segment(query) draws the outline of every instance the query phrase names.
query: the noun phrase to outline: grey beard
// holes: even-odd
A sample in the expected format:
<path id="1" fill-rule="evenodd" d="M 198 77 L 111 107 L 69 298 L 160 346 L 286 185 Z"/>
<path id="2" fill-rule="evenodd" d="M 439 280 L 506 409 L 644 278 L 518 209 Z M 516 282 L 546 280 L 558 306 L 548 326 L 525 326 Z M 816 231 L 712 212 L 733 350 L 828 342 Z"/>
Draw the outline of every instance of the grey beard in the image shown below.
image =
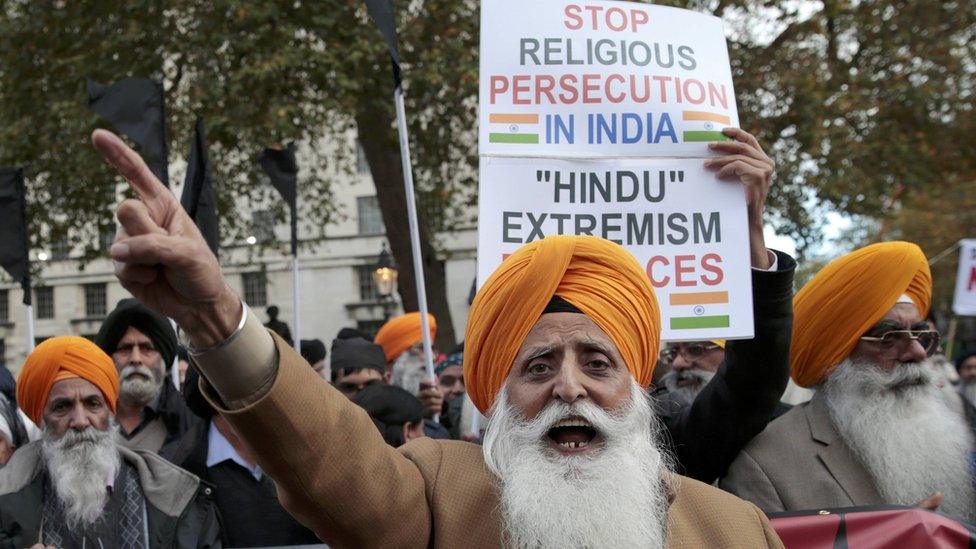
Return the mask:
<path id="1" fill-rule="evenodd" d="M 135 406 L 144 406 L 153 400 L 162 390 L 163 378 L 160 370 L 144 366 L 125 366 L 120 374 L 120 389 L 119 398 L 128 405 Z M 138 372 L 149 378 L 133 375 Z"/>
<path id="2" fill-rule="evenodd" d="M 637 384 L 633 383 L 631 402 L 618 411 L 608 412 L 590 403 L 570 405 L 554 402 L 541 411 L 535 419 L 527 420 L 509 403 L 503 389 L 499 394 L 486 429 L 483 450 L 486 464 L 499 480 L 506 545 L 510 547 L 663 547 L 665 542 L 668 501 L 664 483 L 670 472 L 670 461 L 657 445 L 658 425 L 653 415 L 649 398 Z M 589 420 L 604 438 L 603 447 L 582 456 L 554 455 L 546 444 L 546 433 L 554 422 L 576 414 Z"/>
<path id="3" fill-rule="evenodd" d="M 409 352 L 404 352 L 395 360 L 392 369 L 391 384 L 402 388 L 416 397 L 419 393 L 421 380 L 426 379 L 426 371 L 424 360 L 420 357 L 418 357 Z"/>
<path id="4" fill-rule="evenodd" d="M 831 418 L 839 433 L 870 474 L 886 503 L 911 505 L 938 491 L 943 494 L 942 512 L 969 520 L 976 518 L 976 503 L 970 459 L 974 441 L 963 418 L 949 407 L 943 395 L 933 382 L 933 374 L 928 364 L 899 364 L 890 372 L 885 372 L 872 363 L 847 359 L 829 375 L 823 387 Z M 917 380 L 923 381 L 918 385 L 904 385 Z"/>
<path id="5" fill-rule="evenodd" d="M 58 439 L 46 425 L 43 429 L 41 451 L 51 484 L 66 513 L 65 517 L 69 528 L 90 526 L 101 517 L 107 494 L 107 481 L 117 473 L 122 462 L 116 439 L 117 425 L 113 417 L 107 429 L 103 431 L 90 426 L 83 431 L 69 430 Z"/>
<path id="6" fill-rule="evenodd" d="M 662 377 L 661 382 L 671 394 L 689 404 L 693 403 L 697 396 L 705 386 L 714 377 L 715 373 L 699 369 L 692 368 L 688 369 L 674 370 Z M 689 385 L 679 386 L 678 381 L 693 379 L 696 383 Z"/>

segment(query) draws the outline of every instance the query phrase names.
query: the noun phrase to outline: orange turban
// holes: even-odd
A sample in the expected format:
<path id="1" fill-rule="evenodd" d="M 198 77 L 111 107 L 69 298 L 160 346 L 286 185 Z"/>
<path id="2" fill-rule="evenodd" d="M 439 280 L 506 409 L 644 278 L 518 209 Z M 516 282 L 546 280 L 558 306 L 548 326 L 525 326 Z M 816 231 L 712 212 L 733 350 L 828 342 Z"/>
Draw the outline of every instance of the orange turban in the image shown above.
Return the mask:
<path id="1" fill-rule="evenodd" d="M 61 336 L 45 340 L 30 353 L 19 375 L 16 391 L 17 400 L 21 408 L 35 423 L 39 424 L 52 387 L 58 381 L 74 378 L 82 378 L 92 383 L 102 392 L 111 411 L 115 413 L 119 389 L 119 379 L 113 360 L 91 341 L 82 337 L 72 336 Z"/>
<path id="2" fill-rule="evenodd" d="M 917 245 L 905 242 L 889 242 L 875 244 L 862 248 L 833 261 L 813 277 L 794 297 L 794 323 L 791 351 L 792 378 L 801 386 L 808 387 L 820 384 L 831 370 L 852 353 L 862 335 L 883 318 L 903 294 L 907 294 L 917 307 L 922 318 L 928 314 L 932 291 L 932 281 L 927 259 Z"/>
<path id="3" fill-rule="evenodd" d="M 521 247 L 501 264 L 480 289 L 471 307 L 466 331 L 463 369 L 466 388 L 475 405 L 483 413 L 491 407 L 497 393 L 504 384 L 520 347 L 554 295 L 559 296 L 573 305 L 595 322 L 611 339 L 624 359 L 626 366 L 641 386 L 649 386 L 659 349 L 660 317 L 657 300 L 646 275 L 632 255 L 619 245 L 594 236 L 551 236 Z"/>
<path id="4" fill-rule="evenodd" d="M 419 312 L 411 312 L 392 319 L 385 323 L 376 334 L 373 342 L 382 347 L 386 358 L 387 362 L 393 361 L 409 348 L 423 340 L 421 317 Z M 428 313 L 428 320 L 431 339 L 436 337 L 436 320 L 434 316 Z"/>

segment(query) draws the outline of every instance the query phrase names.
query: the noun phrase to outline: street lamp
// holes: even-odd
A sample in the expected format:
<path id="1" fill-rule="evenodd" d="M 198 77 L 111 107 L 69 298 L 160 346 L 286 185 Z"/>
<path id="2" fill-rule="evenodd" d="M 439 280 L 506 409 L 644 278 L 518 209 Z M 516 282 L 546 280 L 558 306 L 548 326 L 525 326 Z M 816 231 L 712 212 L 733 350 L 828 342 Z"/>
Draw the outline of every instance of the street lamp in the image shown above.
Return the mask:
<path id="1" fill-rule="evenodd" d="M 392 294 L 396 288 L 398 273 L 395 262 L 384 242 L 372 275 L 373 279 L 379 293 L 383 302 L 384 317 L 384 321 L 388 319 L 390 313 L 389 309 L 393 302 Z"/>

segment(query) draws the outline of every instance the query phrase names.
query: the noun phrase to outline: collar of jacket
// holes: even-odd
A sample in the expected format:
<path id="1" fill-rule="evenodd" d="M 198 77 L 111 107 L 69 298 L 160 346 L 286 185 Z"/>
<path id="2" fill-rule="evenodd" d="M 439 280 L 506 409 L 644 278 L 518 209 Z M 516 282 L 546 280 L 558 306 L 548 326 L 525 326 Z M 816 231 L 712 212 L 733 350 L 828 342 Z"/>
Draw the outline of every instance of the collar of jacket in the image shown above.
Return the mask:
<path id="1" fill-rule="evenodd" d="M 199 478 L 152 453 L 139 451 L 135 452 L 120 446 L 119 450 L 123 460 L 135 468 L 146 500 L 154 507 L 165 514 L 174 517 L 180 516 L 193 499 L 200 484 Z M 43 469 L 43 461 L 41 455 L 41 441 L 35 441 L 17 449 L 6 466 L 0 469 L 0 495 L 19 491 L 31 483 Z"/>

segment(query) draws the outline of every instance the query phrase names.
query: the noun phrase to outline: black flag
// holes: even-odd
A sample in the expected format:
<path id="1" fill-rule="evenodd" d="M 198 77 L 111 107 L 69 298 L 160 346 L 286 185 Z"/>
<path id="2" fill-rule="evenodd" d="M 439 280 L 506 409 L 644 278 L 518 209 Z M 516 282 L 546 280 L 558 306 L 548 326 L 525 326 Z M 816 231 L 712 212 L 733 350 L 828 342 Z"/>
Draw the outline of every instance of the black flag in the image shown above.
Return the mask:
<path id="1" fill-rule="evenodd" d="M 23 172 L 20 168 L 0 167 L 0 264 L 23 289 L 23 305 L 31 305 L 30 272 L 26 218 L 26 197 Z"/>
<path id="2" fill-rule="evenodd" d="M 87 80 L 89 107 L 112 124 L 116 130 L 124 134 L 137 143 L 150 169 L 164 185 L 169 186 L 165 118 L 165 103 L 162 85 L 149 79 L 129 77 L 121 80 L 110 86 L 103 85 L 91 79 Z"/>
<path id="3" fill-rule="evenodd" d="M 365 0 L 368 13 L 377 26 L 387 44 L 391 58 L 395 88 L 400 88 L 401 84 L 400 64 L 400 60 L 398 51 L 396 27 L 394 14 L 392 0 Z"/>
<path id="4" fill-rule="evenodd" d="M 293 256 L 297 254 L 297 180 L 298 169 L 295 154 L 294 143 L 288 145 L 283 149 L 276 149 L 266 148 L 263 152 L 259 161 L 262 168 L 269 177 L 273 186 L 278 190 L 290 209 L 291 235 L 291 252 Z"/>
<path id="5" fill-rule="evenodd" d="M 203 120 L 198 118 L 195 125 L 194 138 L 188 159 L 188 164 L 181 201 L 183 207 L 194 221 L 212 251 L 217 255 L 219 243 L 219 228 L 207 150 L 207 145 Z"/>

